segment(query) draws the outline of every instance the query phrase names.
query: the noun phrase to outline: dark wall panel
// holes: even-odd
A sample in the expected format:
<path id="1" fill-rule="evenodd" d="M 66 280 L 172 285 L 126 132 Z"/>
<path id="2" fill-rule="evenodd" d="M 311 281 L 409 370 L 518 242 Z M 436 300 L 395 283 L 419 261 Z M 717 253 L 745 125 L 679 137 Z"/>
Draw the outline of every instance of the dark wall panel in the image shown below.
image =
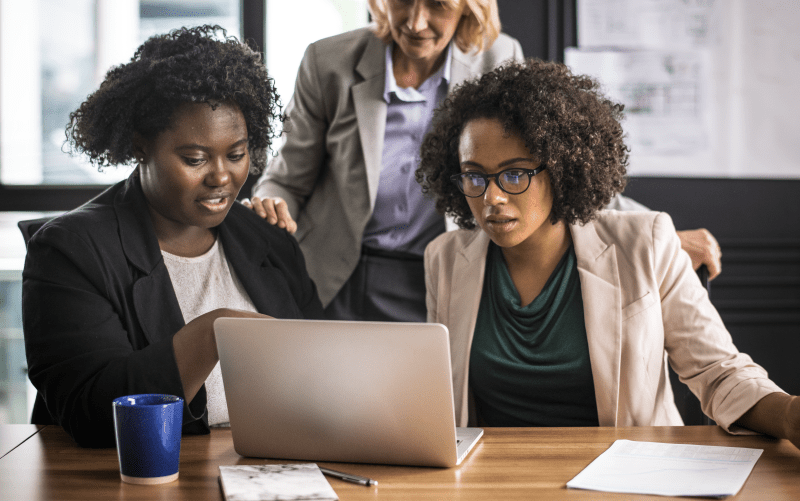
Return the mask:
<path id="1" fill-rule="evenodd" d="M 577 45 L 576 20 L 576 0 L 498 0 L 498 4 L 503 31 L 513 37 L 519 40 L 526 57 L 537 57 L 543 59 L 563 62 L 565 47 Z"/>
<path id="2" fill-rule="evenodd" d="M 800 379 L 797 375 L 795 358 L 800 351 L 800 180 L 657 178 L 632 178 L 624 193 L 653 209 L 670 213 L 678 229 L 706 228 L 714 234 L 722 248 L 722 274 L 711 283 L 711 298 L 739 349 L 751 355 L 755 361 L 766 368 L 773 380 L 789 393 L 800 394 Z"/>
<path id="3" fill-rule="evenodd" d="M 800 226 L 800 180 L 729 179 L 707 178 L 676 178 L 632 177 L 624 193 L 655 210 L 668 210 L 678 227 L 691 227 L 699 224 L 725 237 L 748 238 L 796 238 L 800 236 L 797 231 Z"/>

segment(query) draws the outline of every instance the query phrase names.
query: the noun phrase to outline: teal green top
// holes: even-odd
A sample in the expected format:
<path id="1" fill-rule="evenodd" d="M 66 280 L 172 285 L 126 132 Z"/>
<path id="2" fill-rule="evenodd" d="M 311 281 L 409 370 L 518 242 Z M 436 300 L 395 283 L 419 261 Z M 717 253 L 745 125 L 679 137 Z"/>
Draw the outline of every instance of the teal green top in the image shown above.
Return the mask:
<path id="1" fill-rule="evenodd" d="M 572 246 L 563 256 L 541 292 L 529 305 L 521 306 L 519 297 L 499 247 L 492 243 L 488 252 L 484 284 L 472 346 L 470 361 L 470 383 L 481 424 L 488 426 L 598 426 L 598 416 L 583 311 L 583 305 L 575 254 Z"/>

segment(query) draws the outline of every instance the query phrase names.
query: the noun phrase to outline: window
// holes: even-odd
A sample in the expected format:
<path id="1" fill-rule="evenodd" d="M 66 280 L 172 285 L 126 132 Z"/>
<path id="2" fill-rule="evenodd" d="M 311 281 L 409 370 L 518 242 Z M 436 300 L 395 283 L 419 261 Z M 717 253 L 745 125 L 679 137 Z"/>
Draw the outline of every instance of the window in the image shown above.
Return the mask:
<path id="1" fill-rule="evenodd" d="M 266 62 L 270 75 L 274 78 L 283 106 L 287 104 L 293 93 L 296 74 L 307 45 L 317 40 L 368 25 L 368 13 L 366 0 L 267 0 L 266 45 Z"/>
<path id="2" fill-rule="evenodd" d="M 99 85 L 108 69 L 129 60 L 138 46 L 150 36 L 183 26 L 203 24 L 220 24 L 236 37 L 241 37 L 239 0 L 34 0 L 22 2 L 15 0 L 0 0 L 0 133 L 0 182 L 5 185 L 52 185 L 109 184 L 127 176 L 129 169 L 113 168 L 100 172 L 81 158 L 67 155 L 62 151 L 69 115 Z"/>

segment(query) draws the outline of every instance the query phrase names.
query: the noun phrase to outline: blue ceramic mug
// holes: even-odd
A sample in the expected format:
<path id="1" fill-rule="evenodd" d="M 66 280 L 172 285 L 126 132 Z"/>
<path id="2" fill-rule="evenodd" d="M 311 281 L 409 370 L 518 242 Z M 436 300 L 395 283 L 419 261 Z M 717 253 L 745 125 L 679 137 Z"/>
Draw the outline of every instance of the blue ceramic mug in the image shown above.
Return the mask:
<path id="1" fill-rule="evenodd" d="M 114 422 L 118 455 L 122 480 L 129 483 L 142 484 L 157 484 L 170 482 L 178 478 L 183 409 L 183 399 L 174 395 L 152 394 L 141 394 L 121 397 L 113 400 Z"/>

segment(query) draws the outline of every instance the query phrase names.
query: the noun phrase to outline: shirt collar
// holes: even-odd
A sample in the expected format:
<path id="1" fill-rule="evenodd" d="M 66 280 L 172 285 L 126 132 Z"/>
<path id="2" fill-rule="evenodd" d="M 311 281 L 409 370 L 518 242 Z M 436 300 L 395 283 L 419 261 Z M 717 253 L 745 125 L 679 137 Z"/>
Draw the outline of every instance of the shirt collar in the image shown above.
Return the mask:
<path id="1" fill-rule="evenodd" d="M 392 92 L 400 99 L 408 102 L 425 101 L 425 97 L 416 89 L 412 87 L 406 88 L 402 88 L 398 86 L 393 72 L 393 64 L 392 51 L 394 44 L 387 44 L 385 52 L 385 66 L 386 70 L 383 97 L 386 102 L 390 102 Z M 451 77 L 452 41 L 448 46 L 445 61 L 441 68 L 424 82 L 421 87 L 425 87 L 427 82 L 433 82 L 437 88 L 443 81 L 449 84 Z"/>

